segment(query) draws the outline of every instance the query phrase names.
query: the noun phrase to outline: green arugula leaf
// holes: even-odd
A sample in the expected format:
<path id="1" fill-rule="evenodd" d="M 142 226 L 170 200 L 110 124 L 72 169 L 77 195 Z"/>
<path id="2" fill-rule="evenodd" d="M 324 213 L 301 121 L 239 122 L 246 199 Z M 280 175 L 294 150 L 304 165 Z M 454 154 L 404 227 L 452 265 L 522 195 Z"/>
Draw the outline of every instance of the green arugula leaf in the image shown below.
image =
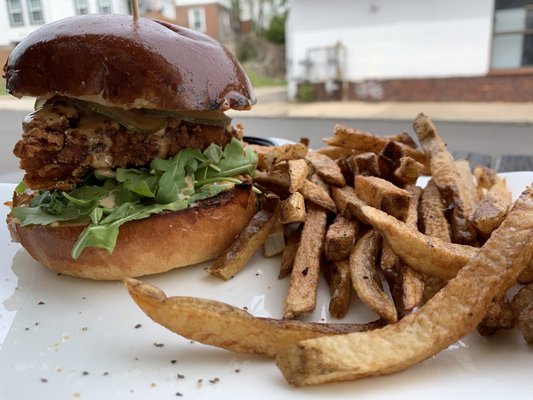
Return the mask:
<path id="1" fill-rule="evenodd" d="M 186 149 L 179 152 L 170 160 L 155 159 L 151 162 L 150 169 L 119 168 L 113 173 L 102 175 L 92 174 L 77 188 L 67 193 L 56 191 L 42 191 L 36 195 L 29 206 L 12 208 L 13 215 L 20 220 L 22 225 L 47 225 L 51 223 L 78 220 L 87 220 L 91 222 L 82 233 L 72 251 L 72 257 L 77 258 L 86 247 L 96 247 L 105 249 L 110 252 L 114 249 L 121 225 L 127 222 L 148 217 L 153 214 L 183 209 L 200 200 L 213 197 L 235 184 L 241 183 L 235 176 L 242 174 L 253 174 L 257 163 L 257 154 L 235 138 L 223 148 L 215 144 L 211 144 L 202 152 L 195 149 Z M 22 192 L 27 189 L 22 182 L 16 188 Z"/>

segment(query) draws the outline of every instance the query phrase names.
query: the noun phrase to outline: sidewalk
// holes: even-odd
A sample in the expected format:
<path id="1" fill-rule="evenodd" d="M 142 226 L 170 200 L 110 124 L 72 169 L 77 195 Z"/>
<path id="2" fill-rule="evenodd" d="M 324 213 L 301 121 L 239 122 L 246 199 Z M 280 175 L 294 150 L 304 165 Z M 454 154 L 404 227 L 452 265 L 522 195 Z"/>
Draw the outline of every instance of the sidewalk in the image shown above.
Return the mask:
<path id="1" fill-rule="evenodd" d="M 398 120 L 412 121 L 418 113 L 423 112 L 436 121 L 518 123 L 533 124 L 533 103 L 500 103 L 488 102 L 484 103 L 452 102 L 366 102 L 357 101 L 304 103 L 289 103 L 286 99 L 286 90 L 283 86 L 272 88 L 259 88 L 255 90 L 258 101 L 252 110 L 244 112 L 236 111 L 228 111 L 228 115 L 241 118 L 257 117 L 266 118 L 320 118 L 345 119 Z M 9 110 L 30 112 L 33 108 L 34 99 L 30 98 L 18 99 L 8 95 L 0 97 L 0 110 Z"/>

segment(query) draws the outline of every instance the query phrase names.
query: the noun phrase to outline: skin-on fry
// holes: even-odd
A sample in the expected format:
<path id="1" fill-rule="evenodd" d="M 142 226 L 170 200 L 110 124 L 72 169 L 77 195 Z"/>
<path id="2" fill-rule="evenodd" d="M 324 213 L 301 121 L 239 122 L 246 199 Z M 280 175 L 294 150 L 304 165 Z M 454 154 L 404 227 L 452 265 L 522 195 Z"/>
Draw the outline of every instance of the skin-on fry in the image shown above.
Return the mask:
<path id="1" fill-rule="evenodd" d="M 472 258 L 479 252 L 478 248 L 444 242 L 439 239 L 425 235 L 382 211 L 366 205 L 362 200 L 357 197 L 350 187 L 343 188 L 332 188 L 332 196 L 335 200 L 338 207 L 346 218 L 358 218 L 363 222 L 371 225 L 382 234 L 392 249 L 405 263 L 416 271 L 425 274 L 438 276 L 448 280 L 452 277 Z"/>
<path id="2" fill-rule="evenodd" d="M 524 338 L 528 343 L 533 344 L 533 303 L 532 303 L 522 311 L 519 316 L 517 320 L 517 324 L 522 333 Z"/>
<path id="3" fill-rule="evenodd" d="M 285 235 L 283 226 L 278 218 L 275 222 L 263 245 L 263 253 L 264 257 L 271 257 L 278 254 L 282 253 L 285 247 Z"/>
<path id="4" fill-rule="evenodd" d="M 301 234 L 301 230 L 297 229 L 289 233 L 287 241 L 285 248 L 282 253 L 281 257 L 279 274 L 277 279 L 281 279 L 291 273 L 294 261 L 298 247 L 300 242 Z"/>
<path id="5" fill-rule="evenodd" d="M 492 231 L 498 227 L 512 205 L 512 197 L 511 192 L 507 190 L 506 180 L 496 176 L 494 184 L 482 199 L 472 213 L 472 220 L 477 229 L 484 235 L 488 236 Z"/>
<path id="6" fill-rule="evenodd" d="M 439 239 L 425 235 L 393 217 L 377 209 L 367 206 L 362 206 L 358 214 L 363 222 L 370 224 L 384 236 L 390 246 L 406 265 L 421 273 L 438 276 L 447 279 L 452 278 L 472 258 L 479 252 L 478 248 L 444 242 Z"/>
<path id="7" fill-rule="evenodd" d="M 389 374 L 403 370 L 436 354 L 469 333 L 484 317 L 494 297 L 502 295 L 514 282 L 518 274 L 533 255 L 533 187 L 529 187 L 522 195 L 499 228 L 494 232 L 476 257 L 469 262 L 444 288 L 416 312 L 393 324 L 371 332 L 347 334 L 335 337 L 331 336 L 305 340 L 280 352 L 276 358 L 276 363 L 289 383 L 299 386 L 357 379 L 368 376 Z"/>
<path id="8" fill-rule="evenodd" d="M 420 204 L 420 212 L 425 235 L 436 237 L 444 241 L 449 242 L 451 241 L 451 235 L 450 228 L 445 215 L 445 206 L 443 201 L 433 179 L 430 179 L 423 191 Z"/>
<path id="9" fill-rule="evenodd" d="M 283 311 L 283 317 L 286 319 L 293 319 L 304 315 L 312 311 L 316 306 L 321 254 L 326 228 L 326 224 L 327 214 L 325 210 L 311 205 L 308 209 L 307 218 L 304 224 L 301 236 L 300 244 L 296 253 L 290 279 L 289 289 L 284 302 Z"/>
<path id="10" fill-rule="evenodd" d="M 483 336 L 490 336 L 502 329 L 511 329 L 514 325 L 514 316 L 512 307 L 506 296 L 502 296 L 501 298 L 494 301 L 490 306 L 484 318 L 477 327 L 479 334 Z"/>
<path id="11" fill-rule="evenodd" d="M 328 227 L 325 239 L 323 252 L 326 258 L 331 261 L 338 261 L 346 259 L 349 257 L 350 253 L 357 235 L 359 226 L 358 221 L 346 219 L 339 213 L 335 218 L 334 222 Z"/>
<path id="12" fill-rule="evenodd" d="M 347 157 L 360 153 L 357 150 L 339 146 L 324 146 L 315 151 L 321 154 L 325 155 L 334 160 L 345 157 Z"/>
<path id="13" fill-rule="evenodd" d="M 226 280 L 230 279 L 244 267 L 254 254 L 263 244 L 277 221 L 280 211 L 280 201 L 278 197 L 272 194 L 260 195 L 260 209 L 252 218 L 249 223 L 233 242 L 215 261 L 211 267 L 207 269 L 210 274 L 219 278 Z"/>
<path id="14" fill-rule="evenodd" d="M 479 165 L 474 168 L 473 175 L 475 176 L 477 184 L 477 188 L 478 198 L 481 199 L 485 196 L 486 192 L 494 185 L 497 174 L 495 170 L 485 166 Z"/>
<path id="15" fill-rule="evenodd" d="M 369 176 L 379 176 L 379 172 L 378 159 L 376 154 L 371 152 L 366 152 L 350 157 L 350 161 L 352 166 L 352 171 L 354 176 L 360 175 Z"/>
<path id="16" fill-rule="evenodd" d="M 333 212 L 337 212 L 336 206 L 334 202 L 327 191 L 320 186 L 308 179 L 306 179 L 305 183 L 299 191 L 303 196 L 307 200 L 313 203 Z"/>
<path id="17" fill-rule="evenodd" d="M 381 262 L 380 266 L 388 283 L 398 313 L 398 317 L 401 318 L 422 302 L 424 290 L 424 283 L 416 272 L 403 264 L 398 256 L 394 253 L 386 241 L 384 241 L 382 248 Z M 407 189 L 411 197 L 407 216 L 406 223 L 414 229 L 417 229 L 418 212 L 418 204 L 422 189 L 414 185 L 408 185 Z"/>
<path id="18" fill-rule="evenodd" d="M 415 184 L 421 174 L 424 170 L 424 166 L 420 163 L 410 157 L 401 157 L 398 167 L 394 170 L 393 175 L 395 181 L 402 185 Z"/>
<path id="19" fill-rule="evenodd" d="M 528 284 L 533 283 L 533 259 L 529 261 L 529 265 L 518 275 L 517 279 L 518 283 L 524 284 Z"/>
<path id="20" fill-rule="evenodd" d="M 346 314 L 349 307 L 351 296 L 351 285 L 350 274 L 347 260 L 338 261 L 328 264 L 325 269 L 325 276 L 329 286 L 331 298 L 329 304 L 329 313 L 336 318 L 343 318 Z"/>
<path id="21" fill-rule="evenodd" d="M 452 238 L 454 243 L 467 244 L 477 244 L 477 233 L 469 218 L 470 211 L 467 199 L 466 189 L 463 181 L 457 169 L 452 156 L 445 143 L 440 136 L 435 126 L 427 116 L 423 114 L 419 114 L 414 121 L 413 126 L 423 148 L 430 159 L 430 163 L 432 176 L 443 198 L 450 207 L 450 220 L 452 231 Z"/>
<path id="22" fill-rule="evenodd" d="M 476 207 L 480 199 L 477 193 L 477 189 L 475 184 L 475 180 L 468 160 L 461 159 L 453 161 L 458 172 L 463 186 L 465 190 L 465 210 L 471 214 Z"/>
<path id="23" fill-rule="evenodd" d="M 400 188 L 388 181 L 377 177 L 355 176 L 355 194 L 368 205 L 384 211 L 389 214 L 401 220 L 405 220 L 409 211 L 410 196 L 409 192 Z"/>
<path id="24" fill-rule="evenodd" d="M 322 141 L 331 146 L 338 146 L 357 150 L 361 152 L 368 152 L 379 153 L 390 141 L 386 138 L 374 135 L 370 133 L 340 125 L 336 125 L 334 129 L 334 134 L 331 138 L 327 138 Z M 397 142 L 404 153 L 404 155 L 409 156 L 427 166 L 429 162 L 423 153 L 412 147 L 401 142 Z"/>
<path id="25" fill-rule="evenodd" d="M 330 184 L 338 186 L 342 186 L 346 185 L 344 177 L 338 165 L 331 159 L 325 155 L 315 152 L 310 152 L 306 158 L 311 164 L 315 169 L 317 174 L 326 182 Z"/>
<path id="26" fill-rule="evenodd" d="M 307 163 L 304 159 L 297 159 L 293 160 L 288 160 L 288 169 L 290 181 L 289 192 L 292 193 L 297 192 L 304 184 L 307 177 L 309 171 Z"/>
<path id="27" fill-rule="evenodd" d="M 521 287 L 513 297 L 511 302 L 511 306 L 513 310 L 514 317 L 517 318 L 520 313 L 530 304 L 533 303 L 533 284 L 531 284 Z"/>
<path id="28" fill-rule="evenodd" d="M 303 196 L 300 192 L 295 192 L 290 195 L 286 200 L 282 201 L 281 206 L 280 222 L 283 224 L 287 224 L 297 222 L 304 222 L 306 218 L 306 214 L 305 201 Z"/>
<path id="29" fill-rule="evenodd" d="M 349 259 L 349 267 L 352 284 L 359 298 L 383 319 L 389 323 L 393 323 L 397 321 L 397 312 L 393 302 L 384 291 L 377 269 L 376 260 L 381 237 L 373 230 L 371 230 L 358 240 L 353 249 Z"/>
<path id="30" fill-rule="evenodd" d="M 402 143 L 408 146 L 413 148 L 417 148 L 417 144 L 414 140 L 407 132 L 404 131 L 398 134 L 383 136 L 388 140 Z"/>
<path id="31" fill-rule="evenodd" d="M 300 159 L 305 158 L 307 153 L 308 149 L 303 143 L 299 143 L 289 144 L 282 144 L 284 145 L 270 147 L 270 151 L 264 155 L 264 162 L 266 166 L 266 169 L 270 169 L 271 166 L 276 163 L 282 161 L 287 161 L 293 159 Z"/>
<path id="32" fill-rule="evenodd" d="M 126 279 L 125 284 L 132 298 L 148 317 L 170 330 L 189 339 L 205 344 L 219 347 L 239 353 L 259 355 L 270 357 L 274 357 L 288 346 L 295 344 L 300 340 L 327 335 L 332 335 L 374 329 L 383 325 L 378 321 L 365 324 L 334 324 L 308 323 L 255 317 L 239 308 L 217 301 L 192 297 L 168 297 L 159 289 L 153 286 L 134 279 Z"/>

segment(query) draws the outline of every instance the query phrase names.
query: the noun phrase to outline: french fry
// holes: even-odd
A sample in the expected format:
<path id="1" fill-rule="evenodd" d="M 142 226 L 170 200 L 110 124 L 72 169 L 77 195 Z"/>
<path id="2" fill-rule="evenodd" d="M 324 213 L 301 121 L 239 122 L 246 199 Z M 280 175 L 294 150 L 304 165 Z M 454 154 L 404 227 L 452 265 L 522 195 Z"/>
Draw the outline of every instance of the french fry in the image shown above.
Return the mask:
<path id="1" fill-rule="evenodd" d="M 410 157 L 402 157 L 397 168 L 393 171 L 393 176 L 396 182 L 402 186 L 410 184 L 415 184 L 420 176 L 424 170 L 424 166 L 420 163 Z"/>
<path id="2" fill-rule="evenodd" d="M 486 192 L 494 185 L 496 178 L 497 174 L 495 170 L 485 166 L 479 165 L 474 168 L 473 174 L 476 178 L 478 198 L 481 199 L 485 196 Z"/>
<path id="3" fill-rule="evenodd" d="M 477 244 L 477 233 L 473 225 L 469 219 L 469 214 L 472 210 L 468 208 L 466 189 L 454 162 L 453 158 L 439 134 L 435 126 L 427 116 L 423 114 L 419 114 L 414 121 L 413 127 L 418 137 L 421 144 L 429 158 L 432 176 L 443 198 L 450 207 L 450 212 L 452 237 L 453 243 L 466 244 Z"/>
<path id="4" fill-rule="evenodd" d="M 421 216 L 425 234 L 429 236 L 436 237 L 444 241 L 451 242 L 451 235 L 450 228 L 445 215 L 445 205 L 442 199 L 433 179 L 430 179 L 423 190 L 420 207 Z"/>
<path id="5" fill-rule="evenodd" d="M 346 182 L 342 173 L 338 165 L 331 159 L 327 156 L 316 152 L 311 152 L 307 155 L 307 159 L 315 169 L 317 174 L 326 182 L 333 185 L 340 186 L 345 186 Z"/>
<path id="6" fill-rule="evenodd" d="M 521 331 L 525 339 L 528 343 L 533 344 L 533 284 L 528 284 L 520 289 L 513 298 L 511 303 L 515 320 L 518 327 Z"/>
<path id="7" fill-rule="evenodd" d="M 404 221 L 407 216 L 409 208 L 410 198 L 409 192 L 396 186 L 390 182 L 377 177 L 355 176 L 355 194 L 369 206 L 382 210 L 395 217 Z"/>
<path id="8" fill-rule="evenodd" d="M 374 230 L 370 230 L 357 241 L 350 255 L 348 266 L 349 266 L 352 284 L 359 298 L 383 319 L 389 323 L 393 323 L 397 321 L 397 312 L 393 302 L 384 291 L 376 266 L 376 260 L 380 242 L 380 237 Z"/>
<path id="9" fill-rule="evenodd" d="M 308 150 L 307 146 L 301 143 L 290 143 L 278 146 L 274 146 L 270 148 L 271 150 L 264 155 L 264 162 L 266 166 L 266 169 L 270 169 L 272 165 L 281 161 L 287 161 L 293 159 L 300 159 L 304 158 L 307 154 Z"/>
<path id="10" fill-rule="evenodd" d="M 216 259 L 211 267 L 207 269 L 210 274 L 219 278 L 226 280 L 230 279 L 244 267 L 258 249 L 262 246 L 277 220 L 280 212 L 280 201 L 278 197 L 272 194 L 260 195 L 260 209 L 252 218 L 249 223 L 229 247 Z"/>
<path id="11" fill-rule="evenodd" d="M 350 219 L 357 218 L 363 222 L 372 226 L 381 233 L 396 254 L 409 266 L 418 272 L 429 275 L 435 275 L 447 279 L 451 278 L 472 258 L 479 253 L 479 248 L 445 242 L 437 238 L 425 235 L 384 212 L 369 206 L 356 196 L 348 186 L 344 188 L 332 188 L 332 196 L 345 217 Z"/>
<path id="12" fill-rule="evenodd" d="M 368 152 L 379 153 L 390 141 L 386 138 L 374 135 L 370 133 L 355 129 L 342 125 L 336 125 L 334 129 L 334 134 L 331 138 L 327 138 L 322 141 L 331 146 L 337 146 L 354 149 L 360 152 Z M 409 156 L 426 166 L 428 165 L 428 161 L 425 155 L 421 152 L 408 145 L 398 142 L 397 143 L 400 147 L 406 156 Z"/>
<path id="13" fill-rule="evenodd" d="M 285 235 L 283 226 L 278 218 L 275 222 L 263 245 L 263 253 L 264 257 L 271 257 L 278 254 L 282 253 L 285 247 Z"/>
<path id="14" fill-rule="evenodd" d="M 514 317 L 516 319 L 522 311 L 532 303 L 533 303 L 533 284 L 529 284 L 520 288 L 513 297 L 511 301 L 511 307 L 513 311 Z"/>
<path id="15" fill-rule="evenodd" d="M 324 146 L 315 151 L 321 154 L 325 155 L 334 160 L 345 157 L 347 157 L 360 153 L 357 150 L 339 146 Z"/>
<path id="16" fill-rule="evenodd" d="M 483 319 L 494 297 L 502 295 L 513 283 L 517 274 L 522 270 L 533 255 L 533 187 L 529 187 L 521 196 L 500 227 L 494 232 L 478 254 L 438 293 L 416 312 L 407 316 L 395 324 L 388 325 L 381 329 L 370 332 L 307 339 L 280 352 L 276 357 L 276 363 L 289 383 L 299 386 L 357 379 L 368 376 L 389 374 L 403 370 L 434 355 L 468 334 Z"/>
<path id="17" fill-rule="evenodd" d="M 303 196 L 300 192 L 295 192 L 290 195 L 286 200 L 282 201 L 281 206 L 280 222 L 283 224 L 287 224 L 297 222 L 304 222 L 306 218 L 306 214 L 305 201 Z"/>
<path id="18" fill-rule="evenodd" d="M 379 177 L 386 180 L 391 182 L 396 185 L 399 185 L 399 183 L 395 181 L 394 172 L 398 167 L 400 163 L 400 159 L 404 157 L 404 153 L 401 148 L 399 143 L 390 141 L 385 146 L 378 155 Z"/>
<path id="19" fill-rule="evenodd" d="M 293 319 L 304 315 L 314 310 L 316 304 L 319 274 L 322 248 L 325 234 L 327 214 L 325 210 L 311 205 L 308 209 L 307 218 L 304 224 L 301 236 L 300 244 L 296 253 L 290 279 L 289 289 L 284 302 L 283 311 L 283 317 L 286 319 Z"/>
<path id="20" fill-rule="evenodd" d="M 299 191 L 305 199 L 313 203 L 333 212 L 337 211 L 335 203 L 332 199 L 327 191 L 320 186 L 313 182 L 307 179 L 302 187 Z"/>
<path id="21" fill-rule="evenodd" d="M 351 296 L 351 285 L 350 274 L 347 260 L 338 261 L 329 263 L 325 269 L 325 276 L 329 286 L 331 296 L 329 304 L 329 313 L 336 318 L 343 318 L 346 314 L 349 307 Z"/>
<path id="22" fill-rule="evenodd" d="M 530 303 L 529 306 L 524 309 L 519 315 L 517 319 L 517 325 L 521 331 L 525 340 L 530 344 L 533 344 L 533 303 Z"/>
<path id="23" fill-rule="evenodd" d="M 354 176 L 358 175 L 369 176 L 380 176 L 377 154 L 369 152 L 365 152 L 349 158 L 352 166 L 352 171 Z"/>
<path id="24" fill-rule="evenodd" d="M 461 159 L 454 161 L 455 166 L 459 174 L 462 184 L 464 188 L 465 196 L 465 211 L 470 214 L 471 214 L 476 207 L 479 202 L 480 198 L 477 193 L 476 183 L 475 178 L 470 167 L 470 164 L 468 160 Z"/>
<path id="25" fill-rule="evenodd" d="M 490 235 L 493 230 L 497 228 L 502 221 L 512 205 L 512 199 L 511 192 L 507 190 L 506 181 L 496 175 L 494 185 L 492 186 L 473 211 L 472 216 L 472 221 L 479 232 L 486 236 Z"/>
<path id="26" fill-rule="evenodd" d="M 281 257 L 279 274 L 277 279 L 281 279 L 283 278 L 291 273 L 294 262 L 295 257 L 297 252 L 300 241 L 301 235 L 301 230 L 297 229 L 289 233 L 287 241 L 285 248 L 282 253 Z"/>
<path id="27" fill-rule="evenodd" d="M 341 214 L 338 214 L 332 224 L 328 228 L 326 233 L 323 252 L 326 258 L 331 261 L 340 261 L 348 258 L 349 256 L 357 235 L 359 225 L 357 221 L 345 219 Z"/>
<path id="28" fill-rule="evenodd" d="M 245 311 L 231 305 L 212 300 L 192 297 L 167 297 L 164 292 L 154 286 L 129 278 L 124 281 L 130 295 L 142 310 L 155 322 L 184 337 L 205 344 L 215 346 L 239 353 L 259 355 L 273 357 L 291 345 L 308 338 L 374 329 L 383 325 L 379 321 L 363 324 L 338 324 L 310 323 L 255 317 Z"/>
<path id="29" fill-rule="evenodd" d="M 417 148 L 417 144 L 414 140 L 407 132 L 404 131 L 398 134 L 384 136 L 387 140 L 392 141 L 399 142 L 413 148 Z"/>
<path id="30" fill-rule="evenodd" d="M 304 184 L 306 179 L 309 172 L 307 162 L 303 159 L 288 160 L 288 170 L 290 182 L 289 189 L 289 193 L 294 193 L 298 191 Z"/>
<path id="31" fill-rule="evenodd" d="M 533 259 L 529 261 L 529 265 L 518 275 L 517 280 L 519 283 L 524 284 L 528 284 L 533 283 Z"/>
<path id="32" fill-rule="evenodd" d="M 501 329 L 511 329 L 514 325 L 514 316 L 512 306 L 505 295 L 500 298 L 493 301 L 483 319 L 477 327 L 479 334 L 483 336 L 491 336 Z"/>

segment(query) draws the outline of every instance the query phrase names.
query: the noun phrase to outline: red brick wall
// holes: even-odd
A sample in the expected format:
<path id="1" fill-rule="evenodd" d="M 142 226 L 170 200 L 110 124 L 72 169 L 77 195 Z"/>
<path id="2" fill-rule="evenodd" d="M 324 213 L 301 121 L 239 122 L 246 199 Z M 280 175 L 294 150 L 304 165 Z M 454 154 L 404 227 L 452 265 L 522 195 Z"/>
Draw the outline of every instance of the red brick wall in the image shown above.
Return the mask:
<path id="1" fill-rule="evenodd" d="M 526 71 L 519 74 L 514 73 L 491 75 L 480 77 L 464 77 L 429 79 L 402 79 L 380 80 L 361 82 L 348 82 L 346 96 L 349 100 L 397 101 L 471 101 L 494 102 L 498 101 L 509 102 L 533 102 L 533 71 Z"/>
<path id="2" fill-rule="evenodd" d="M 194 8 L 204 8 L 205 12 L 206 28 L 206 34 L 217 40 L 220 39 L 218 23 L 218 15 L 220 6 L 217 4 L 199 4 L 201 5 L 189 6 L 176 6 L 176 18 L 177 24 L 185 27 L 189 27 L 188 22 L 188 10 Z"/>

